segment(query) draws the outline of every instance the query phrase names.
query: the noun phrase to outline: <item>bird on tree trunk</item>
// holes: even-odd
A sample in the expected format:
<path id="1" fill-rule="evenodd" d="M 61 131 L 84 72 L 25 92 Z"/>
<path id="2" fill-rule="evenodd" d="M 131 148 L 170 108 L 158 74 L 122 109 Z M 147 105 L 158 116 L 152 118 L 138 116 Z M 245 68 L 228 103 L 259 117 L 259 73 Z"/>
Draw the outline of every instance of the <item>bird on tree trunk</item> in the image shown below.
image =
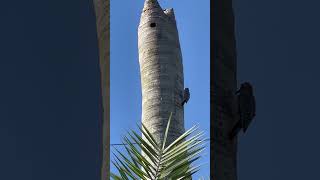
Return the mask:
<path id="1" fill-rule="evenodd" d="M 190 95 L 189 88 L 185 88 L 184 91 L 183 98 L 183 102 L 182 100 L 181 106 L 182 106 L 186 103 L 187 103 L 190 98 Z"/>
<path id="2" fill-rule="evenodd" d="M 238 121 L 231 131 L 230 137 L 232 138 L 237 135 L 238 132 L 242 129 L 243 129 L 244 134 L 255 116 L 256 106 L 255 102 L 255 98 L 253 94 L 253 89 L 251 84 L 247 82 L 246 82 L 242 84 L 241 85 L 240 89 L 236 92 L 237 98 L 238 109 L 237 116 Z"/>

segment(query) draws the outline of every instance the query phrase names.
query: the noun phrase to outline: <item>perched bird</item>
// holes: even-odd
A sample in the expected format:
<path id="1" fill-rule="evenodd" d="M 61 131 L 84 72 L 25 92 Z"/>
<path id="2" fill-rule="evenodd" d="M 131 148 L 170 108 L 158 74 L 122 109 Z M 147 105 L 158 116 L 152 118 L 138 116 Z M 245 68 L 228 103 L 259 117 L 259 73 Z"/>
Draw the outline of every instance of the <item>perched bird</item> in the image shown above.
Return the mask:
<path id="1" fill-rule="evenodd" d="M 255 116 L 256 106 L 255 102 L 255 98 L 253 94 L 253 89 L 251 84 L 247 82 L 246 82 L 242 84 L 240 88 L 236 93 L 238 100 L 238 112 L 237 117 L 238 115 L 238 121 L 231 131 L 231 138 L 232 138 L 242 129 L 244 133 L 245 133 L 248 127 L 252 121 Z"/>
<path id="2" fill-rule="evenodd" d="M 182 100 L 181 106 L 183 106 L 185 102 L 186 104 L 190 98 L 190 95 L 189 88 L 185 88 L 184 91 L 183 98 L 183 102 Z"/>

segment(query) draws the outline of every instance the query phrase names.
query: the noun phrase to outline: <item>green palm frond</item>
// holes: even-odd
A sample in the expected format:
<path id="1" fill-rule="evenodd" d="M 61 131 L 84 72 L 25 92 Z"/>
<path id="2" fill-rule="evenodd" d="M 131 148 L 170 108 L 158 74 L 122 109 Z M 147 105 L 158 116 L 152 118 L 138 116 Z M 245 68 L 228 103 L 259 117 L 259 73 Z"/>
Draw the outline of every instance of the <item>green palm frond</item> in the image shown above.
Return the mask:
<path id="1" fill-rule="evenodd" d="M 166 145 L 172 114 L 171 112 L 164 136 L 163 144 L 158 144 L 148 129 L 143 125 L 139 128 L 143 135 L 143 137 L 135 132 L 133 131 L 127 133 L 129 134 L 123 138 L 123 143 L 126 144 L 125 148 L 127 156 L 123 153 L 116 149 L 114 155 L 116 159 L 112 162 L 118 171 L 118 175 L 111 173 L 111 177 L 116 180 L 124 179 L 127 180 L 131 179 L 138 180 L 168 180 L 191 179 L 191 176 L 199 170 L 199 166 L 193 166 L 192 163 L 200 158 L 200 154 L 204 149 L 203 132 L 198 132 L 198 126 L 194 126 L 188 130 L 170 144 Z"/>

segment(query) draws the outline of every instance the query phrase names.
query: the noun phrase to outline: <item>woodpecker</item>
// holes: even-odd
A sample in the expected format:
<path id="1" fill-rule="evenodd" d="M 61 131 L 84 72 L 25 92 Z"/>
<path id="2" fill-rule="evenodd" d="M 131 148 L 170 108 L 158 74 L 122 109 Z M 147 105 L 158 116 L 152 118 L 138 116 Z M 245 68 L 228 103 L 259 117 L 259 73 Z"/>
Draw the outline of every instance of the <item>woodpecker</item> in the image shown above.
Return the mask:
<path id="1" fill-rule="evenodd" d="M 184 91 L 183 98 L 183 102 L 182 100 L 181 106 L 183 106 L 185 102 L 186 104 L 190 98 L 190 95 L 189 88 L 185 88 Z"/>
<path id="2" fill-rule="evenodd" d="M 240 89 L 236 92 L 237 98 L 238 109 L 237 114 L 237 119 L 238 119 L 236 124 L 231 131 L 230 136 L 232 138 L 242 129 L 244 133 L 245 133 L 248 127 L 252 121 L 255 116 L 256 106 L 255 102 L 255 98 L 253 94 L 253 89 L 251 84 L 247 82 L 246 82 L 242 84 L 241 85 Z"/>

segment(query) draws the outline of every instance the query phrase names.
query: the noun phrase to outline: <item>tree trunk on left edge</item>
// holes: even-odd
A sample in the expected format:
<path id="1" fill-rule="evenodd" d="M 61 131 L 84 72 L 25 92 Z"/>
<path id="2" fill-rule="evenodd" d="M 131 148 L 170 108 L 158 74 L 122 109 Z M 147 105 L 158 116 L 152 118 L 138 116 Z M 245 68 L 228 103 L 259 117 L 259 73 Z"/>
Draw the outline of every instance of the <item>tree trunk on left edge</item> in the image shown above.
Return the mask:
<path id="1" fill-rule="evenodd" d="M 102 158 L 101 176 L 101 180 L 105 180 L 109 179 L 110 175 L 110 156 L 109 158 L 110 150 L 110 110 L 109 112 L 110 106 L 110 27 L 109 29 L 110 23 L 110 0 L 93 0 L 95 10 L 96 18 L 97 32 L 99 52 L 99 60 L 101 76 L 101 83 L 102 107 L 103 108 L 102 115 L 102 152 L 103 160 Z"/>

